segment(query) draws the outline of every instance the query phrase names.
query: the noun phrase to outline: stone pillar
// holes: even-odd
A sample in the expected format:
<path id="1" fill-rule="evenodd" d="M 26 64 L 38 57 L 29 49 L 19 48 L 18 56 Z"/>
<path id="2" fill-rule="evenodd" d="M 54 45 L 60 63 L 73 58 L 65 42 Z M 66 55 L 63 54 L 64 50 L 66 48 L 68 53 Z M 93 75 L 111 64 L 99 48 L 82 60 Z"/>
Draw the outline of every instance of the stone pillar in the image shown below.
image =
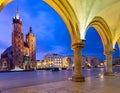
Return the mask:
<path id="1" fill-rule="evenodd" d="M 79 82 L 84 82 L 85 80 L 84 76 L 82 74 L 82 49 L 84 46 L 84 41 L 80 42 L 82 43 L 76 43 L 72 45 L 72 47 L 74 51 L 74 70 L 72 78 L 72 81 Z"/>
<path id="2" fill-rule="evenodd" d="M 112 55 L 114 52 L 115 51 L 111 51 L 109 52 L 105 52 L 106 60 L 106 69 L 105 76 L 114 76 L 114 73 L 112 69 Z"/>

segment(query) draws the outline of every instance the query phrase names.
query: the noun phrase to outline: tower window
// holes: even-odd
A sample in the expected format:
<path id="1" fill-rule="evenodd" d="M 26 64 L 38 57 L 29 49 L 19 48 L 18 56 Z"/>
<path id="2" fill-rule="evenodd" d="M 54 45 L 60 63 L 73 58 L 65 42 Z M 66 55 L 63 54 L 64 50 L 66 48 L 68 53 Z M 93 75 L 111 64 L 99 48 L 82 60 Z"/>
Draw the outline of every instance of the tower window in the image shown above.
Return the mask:
<path id="1" fill-rule="evenodd" d="M 20 35 L 19 38 L 21 38 Z"/>

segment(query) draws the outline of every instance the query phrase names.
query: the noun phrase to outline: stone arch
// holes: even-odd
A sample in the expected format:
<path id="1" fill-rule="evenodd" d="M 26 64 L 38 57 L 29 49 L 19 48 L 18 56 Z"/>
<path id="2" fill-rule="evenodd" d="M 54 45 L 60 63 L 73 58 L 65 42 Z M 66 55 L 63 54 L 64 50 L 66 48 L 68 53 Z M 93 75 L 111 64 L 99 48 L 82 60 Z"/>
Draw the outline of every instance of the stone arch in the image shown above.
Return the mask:
<path id="1" fill-rule="evenodd" d="M 82 61 L 82 48 L 84 47 L 84 43 L 80 38 L 80 24 L 77 16 L 75 12 L 75 11 L 71 5 L 68 0 L 43 0 L 46 2 L 61 16 L 65 23 L 70 33 L 71 38 L 72 42 L 72 48 L 74 52 L 74 70 L 73 74 L 72 81 L 82 82 L 85 81 L 84 76 L 82 76 L 82 63 L 81 65 Z"/>
<path id="2" fill-rule="evenodd" d="M 54 10 L 56 10 L 57 13 L 61 16 L 67 27 L 69 31 L 72 42 L 72 44 L 80 42 L 80 37 L 79 39 L 80 35 L 79 30 L 80 30 L 79 23 L 76 15 L 75 14 L 75 13 L 72 7 L 68 1 L 66 0 L 63 2 L 64 1 L 49 0 L 43 0 L 50 5 Z M 8 4 L 14 0 L 5 0 L 0 6 L 0 11 Z"/>
<path id="3" fill-rule="evenodd" d="M 96 29 L 100 36 L 103 44 L 104 49 L 104 53 L 106 57 L 106 65 L 107 63 L 106 67 L 106 71 L 105 75 L 108 76 L 114 76 L 114 72 L 112 70 L 112 55 L 114 52 L 112 40 L 112 35 L 110 31 L 109 27 L 106 22 L 102 17 L 96 16 L 88 26 L 87 29 L 92 26 Z"/>
<path id="4" fill-rule="evenodd" d="M 101 38 L 103 45 L 105 53 L 106 52 L 112 51 L 113 50 L 112 37 L 110 30 L 107 24 L 103 18 L 98 16 L 96 16 L 90 23 L 87 28 L 86 31 L 87 33 L 87 29 L 92 26 L 96 29 Z"/>
<path id="5" fill-rule="evenodd" d="M 0 11 L 7 5 L 14 0 L 3 0 L 1 1 L 0 2 Z"/>
<path id="6" fill-rule="evenodd" d="M 72 7 L 68 1 L 66 0 L 65 1 L 59 0 L 60 1 L 56 0 L 43 0 L 50 5 L 54 10 L 56 10 L 57 13 L 61 16 L 67 27 L 69 31 L 71 37 L 72 43 L 72 45 L 76 43 L 77 43 L 81 42 L 80 38 L 80 34 L 79 30 L 80 32 L 80 27 L 79 22 L 75 13 Z"/>
<path id="7" fill-rule="evenodd" d="M 96 9 L 99 9 L 97 10 L 96 11 L 91 8 L 91 10 L 87 13 L 86 10 L 87 5 L 87 1 L 85 0 L 85 2 L 80 4 L 83 4 L 84 7 L 81 9 L 84 9 L 81 14 L 88 14 L 92 14 L 92 15 L 89 15 L 90 17 L 84 15 L 82 15 L 82 18 L 85 18 L 86 21 L 83 20 L 80 25 L 80 20 L 81 21 L 82 21 L 79 17 L 80 15 L 76 11 L 80 9 L 80 7 L 74 8 L 70 2 L 69 0 L 43 0 L 47 3 L 61 16 L 65 23 L 69 31 L 71 37 L 73 49 L 74 51 L 74 60 L 75 64 L 74 75 L 72 79 L 74 81 L 84 81 L 84 77 L 82 75 L 81 62 L 82 64 L 82 50 L 84 46 L 84 40 L 82 40 L 81 41 L 80 36 L 82 32 L 84 33 L 82 30 L 85 30 L 87 31 L 88 28 L 92 26 L 97 30 L 102 40 L 106 56 L 106 58 L 109 64 L 108 63 L 108 68 L 107 72 L 110 74 L 112 74 L 112 58 L 113 48 L 112 35 L 110 29 L 109 29 L 111 26 L 110 27 L 106 24 L 110 22 L 103 20 L 107 18 L 103 17 L 100 17 L 95 15 L 97 15 L 100 12 L 105 8 L 104 6 L 108 6 L 112 1 L 109 3 L 108 4 L 107 0 L 104 2 L 106 3 L 102 2 L 103 4 L 102 8 L 101 6 L 99 2 L 94 3 L 100 7 Z M 90 22 L 86 30 L 86 28 L 86 23 L 87 21 Z M 83 29 L 81 24 L 84 24 L 85 26 Z M 7 1 L 11 1 L 9 0 L 5 0 L 4 2 L 6 3 Z M 91 19 L 95 16 L 97 16 L 95 17 L 91 22 Z M 98 6 L 94 6 L 96 7 L 92 7 L 95 9 Z M 87 19 L 91 18 L 88 21 Z M 82 29 L 81 31 L 80 32 L 80 28 Z M 118 1 L 120 0 L 116 0 L 114 1 Z M 90 11 L 93 11 L 93 13 L 91 12 Z M 72 2 L 74 0 L 70 1 Z M 4 7 L 3 5 L 2 9 Z M 77 5 L 80 6 L 82 5 Z M 88 8 L 90 8 L 89 6 Z"/>

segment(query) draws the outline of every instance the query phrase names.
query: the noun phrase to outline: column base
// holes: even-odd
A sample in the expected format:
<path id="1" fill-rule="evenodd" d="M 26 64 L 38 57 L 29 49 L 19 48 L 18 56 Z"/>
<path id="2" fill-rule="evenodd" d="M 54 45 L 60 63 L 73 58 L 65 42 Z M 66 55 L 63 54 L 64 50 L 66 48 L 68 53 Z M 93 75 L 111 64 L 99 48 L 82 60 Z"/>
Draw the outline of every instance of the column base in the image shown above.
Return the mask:
<path id="1" fill-rule="evenodd" d="M 85 82 L 85 77 L 83 76 L 72 76 L 72 81 L 77 82 Z"/>
<path id="2" fill-rule="evenodd" d="M 115 76 L 115 73 L 113 72 L 107 72 L 103 75 L 108 76 Z"/>

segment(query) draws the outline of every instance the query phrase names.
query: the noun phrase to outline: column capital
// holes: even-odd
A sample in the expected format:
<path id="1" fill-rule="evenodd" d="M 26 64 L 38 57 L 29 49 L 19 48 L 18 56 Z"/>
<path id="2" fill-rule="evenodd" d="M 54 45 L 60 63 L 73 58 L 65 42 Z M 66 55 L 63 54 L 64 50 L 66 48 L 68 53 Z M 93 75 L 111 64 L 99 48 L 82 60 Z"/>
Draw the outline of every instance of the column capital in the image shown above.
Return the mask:
<path id="1" fill-rule="evenodd" d="M 106 55 L 110 55 L 114 53 L 116 51 L 114 49 L 110 51 L 105 51 L 104 54 Z"/>
<path id="2" fill-rule="evenodd" d="M 80 49 L 84 48 L 84 44 L 85 46 L 84 41 L 83 41 L 79 43 L 74 43 L 72 46 L 73 51 L 74 50 L 76 49 Z"/>

